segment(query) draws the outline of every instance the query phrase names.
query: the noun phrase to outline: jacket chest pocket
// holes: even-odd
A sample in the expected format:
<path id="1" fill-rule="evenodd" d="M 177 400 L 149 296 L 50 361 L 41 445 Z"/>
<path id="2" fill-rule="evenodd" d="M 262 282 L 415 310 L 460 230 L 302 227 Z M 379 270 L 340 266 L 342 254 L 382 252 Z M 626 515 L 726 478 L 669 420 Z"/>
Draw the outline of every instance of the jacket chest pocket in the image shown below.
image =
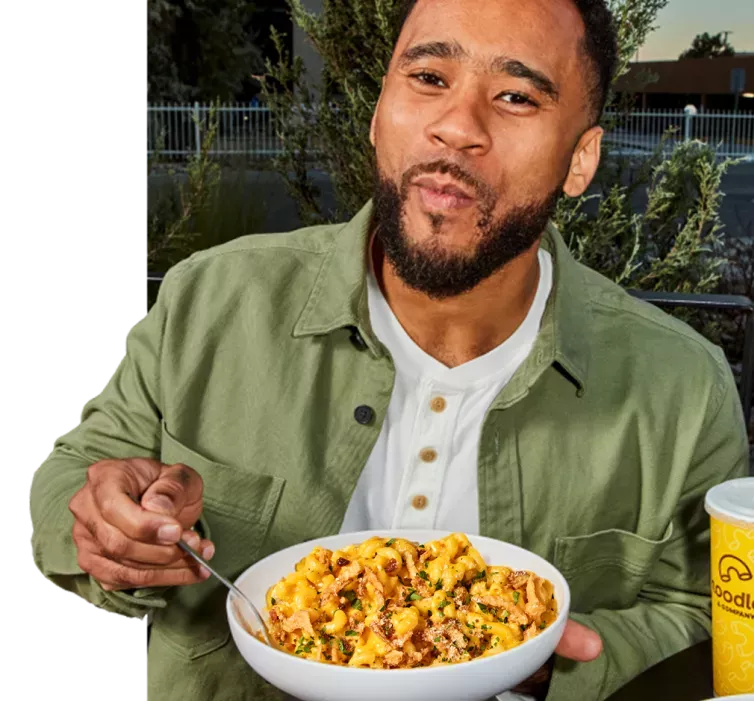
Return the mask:
<path id="1" fill-rule="evenodd" d="M 211 564 L 232 581 L 259 558 L 282 493 L 285 480 L 274 475 L 259 473 L 213 462 L 181 443 L 169 433 L 163 422 L 161 459 L 164 464 L 182 463 L 196 470 L 203 479 L 203 512 L 199 526 L 217 547 Z M 167 607 L 155 612 L 153 633 L 181 655 L 191 659 L 207 654 L 227 643 L 230 634 L 225 611 L 226 588 L 213 577 L 199 584 L 174 588 L 169 593 Z"/>
<path id="2" fill-rule="evenodd" d="M 672 534 L 672 522 L 660 540 L 650 540 L 633 533 L 617 529 L 610 529 L 583 536 L 556 538 L 554 563 L 566 579 L 571 590 L 571 607 L 574 612 L 587 613 L 599 608 L 621 609 L 630 607 L 635 601 Z"/>

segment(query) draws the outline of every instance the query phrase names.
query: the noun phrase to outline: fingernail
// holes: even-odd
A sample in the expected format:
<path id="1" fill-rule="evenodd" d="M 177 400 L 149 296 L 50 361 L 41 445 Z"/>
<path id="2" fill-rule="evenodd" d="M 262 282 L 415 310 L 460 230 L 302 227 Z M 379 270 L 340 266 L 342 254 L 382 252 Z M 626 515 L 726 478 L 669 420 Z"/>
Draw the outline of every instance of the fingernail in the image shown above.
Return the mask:
<path id="1" fill-rule="evenodd" d="M 173 508 L 173 503 L 167 496 L 153 496 L 148 499 L 146 503 L 142 502 L 142 505 L 145 509 L 161 513 L 171 513 Z"/>
<path id="2" fill-rule="evenodd" d="M 199 569 L 200 576 L 204 579 L 208 579 L 211 575 L 210 571 L 205 567 L 202 564 Z"/>
<path id="3" fill-rule="evenodd" d="M 598 657 L 601 653 L 602 649 L 602 641 L 599 635 L 595 633 L 594 635 L 590 637 L 587 644 L 588 653 L 593 659 Z"/>
<path id="4" fill-rule="evenodd" d="M 183 530 L 181 536 L 181 540 L 191 547 L 193 550 L 198 550 L 201 544 L 201 539 L 197 533 L 191 530 Z"/>
<path id="5" fill-rule="evenodd" d="M 215 548 L 213 544 L 209 544 L 202 550 L 202 555 L 205 560 L 209 560 L 214 556 L 215 552 Z"/>
<path id="6" fill-rule="evenodd" d="M 175 524 L 166 524 L 159 527 L 157 534 L 158 538 L 165 543 L 175 543 L 180 539 L 182 531 L 179 525 Z"/>

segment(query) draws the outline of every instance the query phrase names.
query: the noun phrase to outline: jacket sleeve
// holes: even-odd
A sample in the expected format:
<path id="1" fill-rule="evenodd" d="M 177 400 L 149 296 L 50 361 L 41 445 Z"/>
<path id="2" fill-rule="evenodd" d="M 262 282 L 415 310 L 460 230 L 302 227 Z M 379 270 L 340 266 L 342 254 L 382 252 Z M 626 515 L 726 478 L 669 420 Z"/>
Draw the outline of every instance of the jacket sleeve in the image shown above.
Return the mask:
<path id="1" fill-rule="evenodd" d="M 55 442 L 53 451 L 35 473 L 32 482 L 30 502 L 33 528 L 32 543 L 34 561 L 43 574 L 58 586 L 78 594 L 101 608 L 128 616 L 143 617 L 151 608 L 165 606 L 163 595 L 167 588 L 148 588 L 108 593 L 78 566 L 76 548 L 72 538 L 73 516 L 68 507 L 70 499 L 85 484 L 88 466 L 102 459 L 138 457 L 160 459 L 161 421 L 160 355 L 167 315 L 170 281 L 176 275 L 173 269 L 166 275 L 154 307 L 128 334 L 124 358 L 102 393 L 84 406 L 80 425 Z"/>
<path id="2" fill-rule="evenodd" d="M 572 614 L 571 618 L 597 631 L 603 639 L 603 654 L 594 661 L 580 664 L 558 657 L 546 701 L 579 701 L 604 699 L 651 666 L 709 637 L 711 630 L 711 617 L 709 577 L 709 557 L 710 539 L 709 518 L 704 509 L 704 498 L 708 489 L 719 483 L 749 475 L 749 446 L 740 403 L 732 376 L 726 362 L 722 401 L 708 409 L 706 428 L 698 438 L 693 460 L 687 475 L 683 495 L 676 508 L 673 522 L 674 536 L 668 544 L 634 605 L 624 610 L 599 609 L 586 614 Z"/>

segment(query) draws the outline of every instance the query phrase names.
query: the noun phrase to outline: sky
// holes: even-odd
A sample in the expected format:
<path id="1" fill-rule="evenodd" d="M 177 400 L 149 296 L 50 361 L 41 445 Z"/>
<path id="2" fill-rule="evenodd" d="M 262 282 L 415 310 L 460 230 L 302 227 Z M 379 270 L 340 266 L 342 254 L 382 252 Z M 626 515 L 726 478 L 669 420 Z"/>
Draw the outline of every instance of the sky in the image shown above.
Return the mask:
<path id="1" fill-rule="evenodd" d="M 659 13 L 656 23 L 658 29 L 651 33 L 639 53 L 639 60 L 644 61 L 677 59 L 680 53 L 690 46 L 695 36 L 706 31 L 712 34 L 728 30 L 733 33 L 728 37 L 737 52 L 754 52 L 754 0 L 670 0 L 669 4 Z"/>

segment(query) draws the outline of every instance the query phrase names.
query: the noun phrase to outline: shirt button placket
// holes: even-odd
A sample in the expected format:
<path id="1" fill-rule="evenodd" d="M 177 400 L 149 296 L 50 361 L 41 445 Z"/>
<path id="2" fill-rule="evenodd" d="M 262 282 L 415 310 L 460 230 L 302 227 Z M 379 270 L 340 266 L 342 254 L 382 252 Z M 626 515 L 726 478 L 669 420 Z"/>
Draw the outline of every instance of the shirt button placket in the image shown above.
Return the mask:
<path id="1" fill-rule="evenodd" d="M 434 528 L 441 495 L 441 491 L 449 456 L 441 453 L 436 446 L 436 442 L 442 438 L 447 422 L 447 415 L 443 415 L 448 405 L 447 400 L 429 386 L 422 403 L 420 426 L 422 427 L 418 436 L 419 446 L 414 458 L 414 476 L 412 480 L 411 490 L 407 496 L 407 518 L 414 527 Z"/>

